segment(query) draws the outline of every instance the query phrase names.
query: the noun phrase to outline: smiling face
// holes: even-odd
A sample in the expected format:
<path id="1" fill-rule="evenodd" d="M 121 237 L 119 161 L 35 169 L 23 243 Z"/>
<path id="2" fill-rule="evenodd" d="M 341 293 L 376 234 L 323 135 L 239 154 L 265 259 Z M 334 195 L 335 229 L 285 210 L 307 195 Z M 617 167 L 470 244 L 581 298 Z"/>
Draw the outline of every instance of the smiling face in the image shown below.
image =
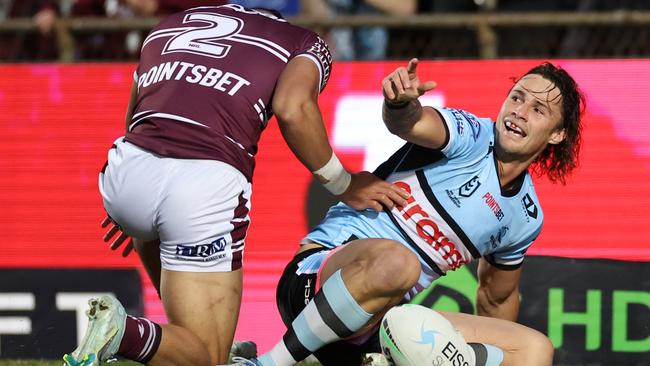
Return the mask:
<path id="1" fill-rule="evenodd" d="M 537 74 L 529 74 L 520 79 L 513 87 L 503 104 L 496 123 L 496 145 L 499 159 L 512 160 L 530 163 L 536 156 L 546 148 L 547 144 L 559 144 L 564 138 L 564 131 L 561 127 L 562 111 L 562 99 L 560 90 L 550 81 Z"/>

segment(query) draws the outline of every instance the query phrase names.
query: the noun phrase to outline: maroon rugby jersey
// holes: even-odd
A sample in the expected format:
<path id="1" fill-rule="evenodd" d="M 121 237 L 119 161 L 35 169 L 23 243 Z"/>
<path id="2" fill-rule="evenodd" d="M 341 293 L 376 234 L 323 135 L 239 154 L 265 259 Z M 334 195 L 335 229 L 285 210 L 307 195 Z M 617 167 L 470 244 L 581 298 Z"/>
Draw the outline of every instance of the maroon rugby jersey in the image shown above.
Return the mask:
<path id="1" fill-rule="evenodd" d="M 314 62 L 320 73 L 320 87 L 322 91 L 328 80 L 331 66 L 331 56 L 325 42 L 313 32 L 278 19 L 233 4 L 220 6 L 199 7 L 171 15 L 156 26 L 144 41 L 140 60 L 135 77 L 138 88 L 136 104 L 126 140 L 147 150 L 163 156 L 179 158 L 210 159 L 222 161 L 236 167 L 251 181 L 259 137 L 272 113 L 272 97 L 279 75 L 293 57 L 306 57 Z"/>

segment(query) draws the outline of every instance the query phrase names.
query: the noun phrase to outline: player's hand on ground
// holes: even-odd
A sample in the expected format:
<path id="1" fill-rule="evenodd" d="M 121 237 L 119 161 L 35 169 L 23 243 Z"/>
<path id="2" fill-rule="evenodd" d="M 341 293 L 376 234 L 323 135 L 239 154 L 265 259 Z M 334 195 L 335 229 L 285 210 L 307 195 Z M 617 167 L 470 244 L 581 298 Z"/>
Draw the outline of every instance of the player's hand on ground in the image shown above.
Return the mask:
<path id="1" fill-rule="evenodd" d="M 398 104 L 406 103 L 416 99 L 428 91 L 434 89 L 437 84 L 433 81 L 429 81 L 422 83 L 419 78 L 416 71 L 419 60 L 414 58 L 409 61 L 407 66 L 398 68 L 383 79 L 382 84 L 382 91 L 385 98 L 389 103 Z"/>
<path id="2" fill-rule="evenodd" d="M 101 222 L 101 227 L 104 228 L 109 227 L 109 229 L 103 237 L 103 241 L 107 243 L 111 242 L 110 247 L 111 250 L 116 250 L 126 242 L 126 244 L 122 251 L 122 257 L 126 257 L 130 254 L 134 247 L 133 244 L 133 239 L 128 235 L 123 232 L 118 225 L 116 225 L 108 216 Z M 115 238 L 112 242 L 110 241 Z"/>
<path id="3" fill-rule="evenodd" d="M 393 184 L 383 181 L 371 173 L 363 171 L 358 173 L 353 173 L 350 185 L 346 191 L 338 197 L 345 203 L 351 207 L 358 210 L 367 209 L 373 209 L 381 212 L 384 206 L 390 209 L 396 205 L 401 206 L 407 206 L 406 200 L 411 194 Z"/>

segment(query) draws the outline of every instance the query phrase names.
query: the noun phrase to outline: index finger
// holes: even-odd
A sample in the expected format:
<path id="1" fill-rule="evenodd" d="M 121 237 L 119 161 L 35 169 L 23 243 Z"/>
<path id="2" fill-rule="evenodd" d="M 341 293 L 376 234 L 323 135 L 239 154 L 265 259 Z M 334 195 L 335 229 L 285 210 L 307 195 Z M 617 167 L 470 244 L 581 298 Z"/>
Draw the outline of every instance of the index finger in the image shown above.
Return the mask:
<path id="1" fill-rule="evenodd" d="M 410 60 L 407 67 L 407 71 L 409 74 L 417 72 L 416 71 L 416 70 L 419 60 L 416 58 L 414 58 Z"/>

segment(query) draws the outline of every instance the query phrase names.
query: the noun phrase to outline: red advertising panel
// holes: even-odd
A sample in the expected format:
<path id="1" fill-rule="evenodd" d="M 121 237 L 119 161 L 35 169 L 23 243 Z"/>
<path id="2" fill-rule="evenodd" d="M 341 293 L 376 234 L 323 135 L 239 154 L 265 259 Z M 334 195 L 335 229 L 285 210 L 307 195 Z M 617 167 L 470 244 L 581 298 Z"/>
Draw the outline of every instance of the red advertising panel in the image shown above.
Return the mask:
<path id="1" fill-rule="evenodd" d="M 87 65 L 0 65 L 0 230 L 2 237 L 0 268 L 91 268 L 138 267 L 136 255 L 125 259 L 110 251 L 101 240 L 104 231 L 98 226 L 104 215 L 97 187 L 98 173 L 104 163 L 107 149 L 124 130 L 124 114 L 134 69 L 132 64 L 95 64 Z M 639 60 L 579 61 L 556 61 L 574 76 L 588 97 L 580 168 L 564 187 L 539 178 L 536 183 L 546 220 L 541 236 L 528 253 L 534 255 L 650 261 L 650 251 L 646 231 L 650 215 L 650 126 L 642 113 L 650 102 L 650 61 Z M 283 142 L 276 123 L 272 121 L 262 137 L 253 187 L 252 222 L 246 247 L 244 304 L 237 337 L 258 339 L 261 351 L 267 349 L 283 329 L 274 304 L 275 286 L 281 270 L 297 247 L 308 226 L 306 211 L 311 175 L 297 161 Z M 381 79 L 403 62 L 380 63 L 340 63 L 335 65 L 330 82 L 320 99 L 323 114 L 334 146 L 341 160 L 350 168 L 371 170 L 398 147 L 401 141 L 387 132 L 381 121 Z M 419 67 L 421 79 L 437 81 L 438 88 L 423 97 L 423 104 L 463 108 L 481 117 L 495 118 L 514 77 L 520 76 L 539 61 L 476 61 L 422 62 Z M 164 317 L 155 292 L 145 279 L 145 314 L 158 319 Z"/>

